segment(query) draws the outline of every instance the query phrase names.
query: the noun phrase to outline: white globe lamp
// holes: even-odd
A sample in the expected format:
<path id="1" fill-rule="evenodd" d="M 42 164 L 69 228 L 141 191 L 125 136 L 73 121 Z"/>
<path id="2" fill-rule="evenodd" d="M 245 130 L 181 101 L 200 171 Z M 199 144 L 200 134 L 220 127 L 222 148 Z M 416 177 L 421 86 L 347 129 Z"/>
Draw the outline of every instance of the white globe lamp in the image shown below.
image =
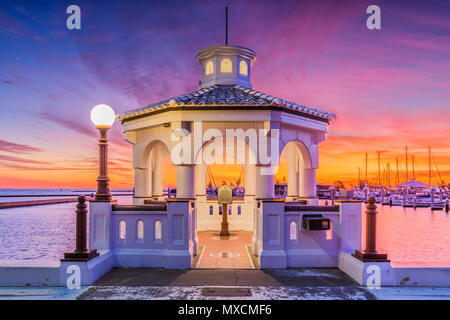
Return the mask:
<path id="1" fill-rule="evenodd" d="M 109 129 L 115 121 L 115 115 L 114 111 L 110 106 L 103 104 L 99 104 L 94 107 L 91 112 L 90 116 L 93 123 L 100 131 L 99 148 L 99 175 L 97 179 L 97 190 L 95 196 L 95 201 L 109 202 L 112 199 L 111 194 L 109 187 L 109 179 L 107 173 L 107 150 L 108 142 L 107 144 L 106 134 Z"/>
<path id="2" fill-rule="evenodd" d="M 91 115 L 90 113 L 91 120 L 96 127 L 99 128 L 110 128 L 114 122 L 115 120 L 115 113 L 113 109 L 109 106 L 105 104 L 97 104 L 91 111 Z"/>

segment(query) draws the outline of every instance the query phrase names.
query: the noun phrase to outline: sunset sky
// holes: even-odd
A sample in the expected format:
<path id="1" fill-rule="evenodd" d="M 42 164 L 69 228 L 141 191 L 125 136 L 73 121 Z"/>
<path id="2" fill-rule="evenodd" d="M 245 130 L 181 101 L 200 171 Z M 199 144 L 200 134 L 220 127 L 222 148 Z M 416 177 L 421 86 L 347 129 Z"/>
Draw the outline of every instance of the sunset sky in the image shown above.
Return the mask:
<path id="1" fill-rule="evenodd" d="M 275 96 L 337 114 L 337 118 L 331 124 L 327 141 L 321 144 L 318 182 L 329 183 L 340 180 L 347 184 L 357 182 L 359 166 L 364 176 L 364 155 L 369 152 L 369 180 L 375 181 L 378 168 L 376 151 L 381 149 L 382 166 L 391 165 L 391 181 L 396 184 L 395 158 L 399 157 L 400 183 L 405 179 L 405 145 L 415 157 L 416 178 L 428 184 L 428 145 L 431 149 L 442 179 L 450 183 L 450 32 L 450 1 L 241 1 L 35 1 L 1 1 L 0 9 L 0 188 L 95 187 L 97 172 L 97 133 L 89 118 L 90 109 L 101 102 L 110 105 L 119 113 L 144 105 L 196 90 L 202 72 L 195 59 L 196 52 L 206 46 L 224 44 L 224 6 L 230 6 L 230 44 L 245 46 L 256 51 L 258 58 L 252 69 L 252 84 L 255 89 Z M 124 140 L 120 123 L 116 122 L 110 132 L 109 171 L 112 188 L 132 187 L 134 183 L 131 148 Z M 66 25 L 66 7 L 75 3 L 81 7 L 81 30 L 67 30 Z M 366 25 L 366 9 L 371 3 L 381 6 L 381 30 L 367 30 Z M 166 169 L 164 175 L 164 185 L 174 185 L 174 170 Z M 277 178 L 281 180 L 285 172 L 284 166 Z M 219 180 L 223 170 L 215 170 Z M 437 177 L 436 166 L 433 159 L 433 171 Z"/>

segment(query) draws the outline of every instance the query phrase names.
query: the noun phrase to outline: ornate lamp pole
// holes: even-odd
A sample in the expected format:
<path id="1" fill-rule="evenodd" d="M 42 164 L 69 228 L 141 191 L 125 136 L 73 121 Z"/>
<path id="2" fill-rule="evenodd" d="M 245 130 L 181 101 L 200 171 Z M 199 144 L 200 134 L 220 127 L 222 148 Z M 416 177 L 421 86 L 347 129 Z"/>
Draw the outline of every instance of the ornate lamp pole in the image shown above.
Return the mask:
<path id="1" fill-rule="evenodd" d="M 95 201 L 111 201 L 111 195 L 109 187 L 109 179 L 107 175 L 107 150 L 108 142 L 107 144 L 106 134 L 109 129 L 115 120 L 115 114 L 113 110 L 110 106 L 103 104 L 99 104 L 94 107 L 91 112 L 91 119 L 94 124 L 100 132 L 99 147 L 99 175 L 97 179 L 97 189 L 95 197 Z"/>

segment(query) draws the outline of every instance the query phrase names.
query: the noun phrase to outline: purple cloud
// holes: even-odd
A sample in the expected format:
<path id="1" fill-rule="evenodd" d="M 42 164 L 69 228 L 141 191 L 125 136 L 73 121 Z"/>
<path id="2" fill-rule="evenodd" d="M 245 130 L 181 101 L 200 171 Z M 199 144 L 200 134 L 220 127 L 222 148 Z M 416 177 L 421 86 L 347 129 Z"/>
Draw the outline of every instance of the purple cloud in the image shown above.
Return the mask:
<path id="1" fill-rule="evenodd" d="M 12 152 L 17 153 L 22 153 L 39 152 L 43 151 L 42 149 L 23 144 L 20 144 L 0 139 L 0 151 Z"/>
<path id="2" fill-rule="evenodd" d="M 0 155 L 0 160 L 15 162 L 23 163 L 38 164 L 52 164 L 49 162 L 41 161 L 28 159 L 11 156 L 4 155 Z"/>
<path id="3" fill-rule="evenodd" d="M 48 120 L 52 122 L 61 126 L 82 134 L 90 136 L 94 136 L 97 134 L 96 133 L 92 127 L 93 126 L 82 124 L 74 120 L 64 118 L 61 116 L 54 113 L 44 111 L 40 113 L 37 115 L 43 119 Z"/>

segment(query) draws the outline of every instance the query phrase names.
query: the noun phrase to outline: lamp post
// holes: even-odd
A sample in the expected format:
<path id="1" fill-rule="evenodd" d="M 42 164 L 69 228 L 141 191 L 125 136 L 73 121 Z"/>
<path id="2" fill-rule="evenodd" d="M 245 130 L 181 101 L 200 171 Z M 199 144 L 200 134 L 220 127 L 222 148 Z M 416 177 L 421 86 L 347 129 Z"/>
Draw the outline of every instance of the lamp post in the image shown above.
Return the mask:
<path id="1" fill-rule="evenodd" d="M 91 112 L 91 120 L 96 127 L 100 131 L 99 148 L 99 175 L 97 179 L 97 189 L 95 197 L 95 201 L 111 201 L 111 195 L 109 187 L 109 179 L 107 175 L 107 147 L 108 145 L 106 137 L 107 132 L 115 120 L 115 114 L 113 110 L 110 106 L 103 104 L 99 104 L 94 107 Z"/>

